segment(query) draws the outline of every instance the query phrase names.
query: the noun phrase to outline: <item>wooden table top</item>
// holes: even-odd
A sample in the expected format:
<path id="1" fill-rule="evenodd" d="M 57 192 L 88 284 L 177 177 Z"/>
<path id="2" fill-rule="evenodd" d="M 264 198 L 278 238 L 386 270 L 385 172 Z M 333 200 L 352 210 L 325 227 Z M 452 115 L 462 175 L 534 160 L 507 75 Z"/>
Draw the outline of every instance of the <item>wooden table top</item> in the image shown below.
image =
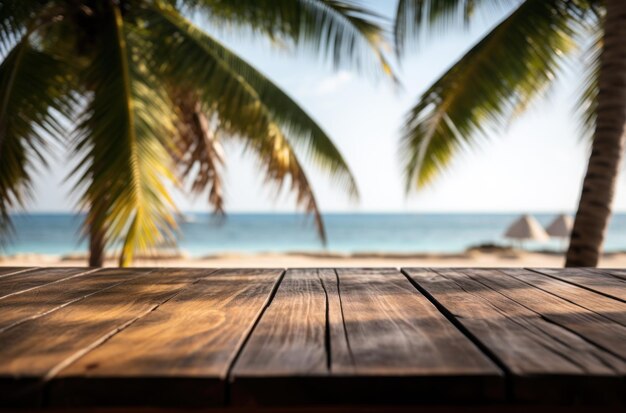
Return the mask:
<path id="1" fill-rule="evenodd" d="M 131 407 L 239 409 L 296 406 L 605 406 L 622 409 L 626 406 L 626 270 L 597 269 L 450 269 L 446 268 L 230 269 L 154 269 L 20 268 L 0 267 L 0 409 L 15 406 L 56 408 Z"/>

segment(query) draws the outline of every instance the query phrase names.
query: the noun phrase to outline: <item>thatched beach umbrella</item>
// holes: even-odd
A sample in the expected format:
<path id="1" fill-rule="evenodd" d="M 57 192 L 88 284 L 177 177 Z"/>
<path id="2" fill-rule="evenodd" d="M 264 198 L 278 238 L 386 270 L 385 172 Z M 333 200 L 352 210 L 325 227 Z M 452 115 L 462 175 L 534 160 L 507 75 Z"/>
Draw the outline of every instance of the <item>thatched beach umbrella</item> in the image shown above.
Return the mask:
<path id="1" fill-rule="evenodd" d="M 561 214 L 553 220 L 547 228 L 546 231 L 549 236 L 556 238 L 566 238 L 570 236 L 571 231 L 573 227 L 573 220 L 570 216 L 565 214 Z"/>
<path id="2" fill-rule="evenodd" d="M 522 241 L 528 240 L 535 241 L 545 241 L 549 240 L 549 236 L 540 224 L 536 220 L 536 219 L 529 215 L 523 215 L 510 226 L 506 231 L 504 235 L 507 238 Z"/>

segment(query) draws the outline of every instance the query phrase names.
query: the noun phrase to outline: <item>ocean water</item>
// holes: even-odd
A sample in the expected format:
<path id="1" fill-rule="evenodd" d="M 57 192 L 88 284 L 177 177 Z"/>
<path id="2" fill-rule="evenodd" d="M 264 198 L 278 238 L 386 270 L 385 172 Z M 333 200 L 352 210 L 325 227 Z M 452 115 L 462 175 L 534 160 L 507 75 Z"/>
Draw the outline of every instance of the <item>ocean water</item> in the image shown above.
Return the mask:
<path id="1" fill-rule="evenodd" d="M 318 238 L 312 220 L 301 214 L 265 214 L 235 213 L 218 220 L 210 214 L 194 213 L 185 215 L 185 220 L 181 222 L 178 244 L 179 249 L 197 257 L 212 254 L 234 252 L 320 252 L 325 251 L 349 253 L 354 252 L 443 252 L 450 253 L 461 252 L 469 247 L 484 243 L 510 243 L 501 237 L 507 226 L 520 214 L 433 214 L 429 213 L 413 214 L 326 214 L 325 219 L 328 236 L 328 244 L 323 246 Z M 15 235 L 9 244 L 5 245 L 0 253 L 8 255 L 19 253 L 64 254 L 86 251 L 86 242 L 79 242 L 82 217 L 78 215 L 64 214 L 23 214 L 14 216 Z M 626 251 L 626 214 L 615 214 L 612 220 L 605 245 L 606 251 Z M 547 243 L 525 243 L 525 247 L 531 249 L 551 249 L 564 248 L 566 243 L 555 240 Z M 548 224 L 557 214 L 535 214 L 536 218 L 544 225 Z"/>

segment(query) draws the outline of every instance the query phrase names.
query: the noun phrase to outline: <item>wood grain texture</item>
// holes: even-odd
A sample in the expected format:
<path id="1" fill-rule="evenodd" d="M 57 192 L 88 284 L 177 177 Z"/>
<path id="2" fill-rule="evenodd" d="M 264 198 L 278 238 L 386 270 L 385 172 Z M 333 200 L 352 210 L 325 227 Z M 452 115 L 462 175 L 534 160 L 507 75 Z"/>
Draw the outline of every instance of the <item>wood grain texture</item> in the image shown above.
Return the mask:
<path id="1" fill-rule="evenodd" d="M 283 271 L 274 269 L 224 269 L 211 274 L 184 291 L 60 372 L 51 383 L 49 397 L 51 405 L 110 406 L 152 405 L 167 406 L 203 406 L 224 404 L 225 380 L 232 361 L 271 295 L 273 289 Z"/>
<path id="2" fill-rule="evenodd" d="M 350 345 L 345 327 L 342 301 L 340 293 L 339 279 L 336 271 L 332 269 L 321 269 L 319 274 L 327 294 L 327 338 L 330 343 L 330 368 L 334 371 L 341 369 L 341 374 L 355 374 L 356 370 L 351 351 Z M 351 361 L 346 363 L 346 359 Z"/>
<path id="3" fill-rule="evenodd" d="M 207 274 L 207 270 L 193 269 L 181 270 L 155 271 L 149 278 L 149 282 L 139 278 L 103 291 L 44 316 L 23 323 L 0 334 L 0 387 L 3 391 L 0 395 L 0 405 L 5 405 L 40 402 L 42 383 L 52 378 L 62 369 L 143 316 L 174 296 L 191 283 Z"/>
<path id="4" fill-rule="evenodd" d="M 338 288 L 343 317 L 343 325 L 349 346 L 349 355 L 333 353 L 331 370 L 334 376 L 346 376 L 355 375 L 364 379 L 353 381 L 354 394 L 365 400 L 393 402 L 394 399 L 403 402 L 446 400 L 451 403 L 481 400 L 497 400 L 505 396 L 501 370 L 439 312 L 436 307 L 415 288 L 403 274 L 394 269 L 337 269 Z"/>
<path id="5" fill-rule="evenodd" d="M 623 359 L 600 348 L 573 331 L 554 322 L 535 310 L 527 298 L 531 297 L 537 301 L 544 300 L 552 306 L 550 294 L 514 279 L 496 270 L 452 269 L 407 269 L 409 276 L 436 300 L 477 340 L 504 365 L 510 376 L 511 396 L 514 400 L 526 402 L 571 403 L 595 403 L 616 404 L 623 403 L 623 375 L 626 368 Z M 597 315 L 575 305 L 574 313 L 585 312 L 597 317 Z M 566 306 L 574 305 L 552 296 Z M 597 324 L 597 330 L 602 330 L 605 326 Z"/>
<path id="6" fill-rule="evenodd" d="M 27 269 L 22 274 L 0 275 L 0 280 L 13 279 L 4 286 L 18 285 L 15 293 L 0 300 L 0 409 L 29 406 L 51 409 L 185 409 L 290 411 L 302 407 L 342 410 L 359 405 L 376 410 L 448 408 L 452 411 L 469 406 L 500 409 L 515 406 L 526 409 L 549 406 L 560 408 L 622 409 L 626 405 L 625 302 L 619 298 L 626 284 L 620 277 L 605 271 L 595 278 L 595 270 L 550 270 L 550 275 L 522 269 L 405 269 L 336 269 L 261 270 L 159 269 L 106 269 L 76 277 L 55 269 Z"/>
<path id="7" fill-rule="evenodd" d="M 626 326 L 626 303 L 594 292 L 560 280 L 561 279 L 546 276 L 536 272 L 523 269 L 502 269 L 501 272 L 558 297 L 615 322 L 622 326 Z M 623 288 L 626 289 L 626 283 Z"/>
<path id="8" fill-rule="evenodd" d="M 287 270 L 272 302 L 255 328 L 233 369 L 233 375 L 237 377 L 250 376 L 327 374 L 327 361 L 325 345 L 326 311 L 326 302 L 324 290 L 317 270 L 313 269 Z"/>
<path id="9" fill-rule="evenodd" d="M 272 301 L 255 327 L 232 370 L 232 399 L 235 404 L 261 404 L 288 403 L 292 400 L 302 403 L 312 402 L 322 395 L 315 383 L 328 373 L 326 345 L 326 295 L 317 269 L 291 269 L 286 272 Z"/>
<path id="10" fill-rule="evenodd" d="M 576 334 L 551 322 L 536 312 L 504 294 L 504 288 L 508 292 L 514 286 L 508 285 L 495 290 L 466 274 L 475 270 L 434 269 L 405 269 L 408 276 L 428 294 L 477 341 L 504 366 L 510 378 L 510 397 L 518 401 L 539 403 L 590 402 L 601 400 L 605 403 L 619 403 L 621 397 L 622 375 L 626 367 L 622 360 L 590 343 Z M 508 275 L 500 274 L 493 277 L 507 279 Z M 517 289 L 529 287 L 516 285 Z"/>
<path id="11" fill-rule="evenodd" d="M 498 369 L 421 294 L 410 283 L 403 274 L 394 269 L 337 269 L 345 329 L 350 347 L 351 357 L 333 357 L 333 373 L 352 372 L 367 375 L 447 374 L 458 375 L 489 374 L 499 373 Z"/>
<path id="12" fill-rule="evenodd" d="M 233 402 L 258 404 L 291 403 L 348 403 L 358 401 L 364 403 L 405 403 L 418 400 L 422 402 L 445 398 L 453 402 L 504 397 L 500 370 L 437 311 L 435 307 L 413 287 L 400 272 L 388 269 L 352 270 L 338 269 L 336 274 L 331 270 L 288 270 L 274 299 L 251 336 L 233 370 Z"/>
<path id="13" fill-rule="evenodd" d="M 599 269 L 591 269 L 591 271 L 598 271 L 603 273 L 608 274 L 620 279 L 621 280 L 626 281 L 626 270 L 622 269 L 608 268 L 603 268 Z"/>
<path id="14" fill-rule="evenodd" d="M 41 316 L 57 310 L 73 302 L 83 299 L 104 289 L 113 287 L 115 285 L 149 273 L 152 270 L 125 269 L 116 269 L 104 269 L 81 276 L 65 279 L 61 281 L 45 285 L 23 293 L 10 296 L 0 300 L 0 333 L 5 330 L 27 320 Z"/>
<path id="15" fill-rule="evenodd" d="M 533 286 L 512 277 L 503 277 L 501 271 L 482 269 L 473 269 L 464 271 L 474 279 L 534 312 L 546 320 L 579 336 L 621 359 L 626 361 L 626 327 L 573 303 L 536 288 Z"/>
<path id="16" fill-rule="evenodd" d="M 0 266 L 0 277 L 4 277 L 5 276 L 22 272 L 31 271 L 37 268 L 35 267 L 4 267 Z"/>
<path id="17" fill-rule="evenodd" d="M 95 271 L 95 269 L 83 268 L 69 268 L 58 267 L 54 268 L 42 268 L 29 271 L 20 271 L 0 278 L 0 300 L 9 296 L 29 291 L 47 284 L 60 281 L 66 279 L 83 275 Z"/>
<path id="18" fill-rule="evenodd" d="M 545 268 L 531 269 L 533 270 L 551 276 L 578 286 L 587 289 L 621 300 L 626 302 L 626 282 L 613 276 L 606 274 L 601 270 L 580 268 L 553 269 Z"/>

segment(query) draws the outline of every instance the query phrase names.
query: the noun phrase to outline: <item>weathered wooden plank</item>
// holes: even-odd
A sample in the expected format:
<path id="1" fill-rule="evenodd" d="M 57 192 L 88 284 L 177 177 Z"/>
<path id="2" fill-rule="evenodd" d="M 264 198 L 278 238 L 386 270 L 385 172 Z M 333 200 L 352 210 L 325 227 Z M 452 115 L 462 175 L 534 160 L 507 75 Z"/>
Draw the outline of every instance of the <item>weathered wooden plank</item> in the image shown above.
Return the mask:
<path id="1" fill-rule="evenodd" d="M 622 280 L 604 273 L 600 270 L 595 270 L 580 268 L 568 268 L 560 269 L 538 268 L 533 270 L 582 287 L 626 302 L 626 283 Z"/>
<path id="2" fill-rule="evenodd" d="M 563 281 L 557 278 L 550 277 L 536 272 L 523 269 L 502 269 L 501 272 L 520 280 L 586 309 L 599 315 L 614 321 L 622 326 L 626 326 L 626 303 L 594 292 Z M 624 287 L 626 290 L 626 283 Z"/>
<path id="3" fill-rule="evenodd" d="M 317 270 L 313 269 L 295 270 L 287 271 L 272 302 L 255 328 L 240 356 L 233 370 L 233 376 L 289 375 L 307 373 L 324 375 L 327 371 L 327 361 L 325 345 L 326 313 L 326 302 L 324 290 Z"/>
<path id="4" fill-rule="evenodd" d="M 60 267 L 56 268 L 41 268 L 30 271 L 14 273 L 0 278 L 0 300 L 15 294 L 23 293 L 53 282 L 57 282 L 69 278 L 80 276 L 94 271 L 97 269 L 83 268 L 67 268 Z"/>
<path id="5" fill-rule="evenodd" d="M 217 271 L 181 293 L 60 372 L 51 383 L 47 398 L 52 406 L 130 406 L 134 405 L 183 406 L 202 406 L 223 404 L 226 392 L 225 382 L 231 363 L 269 299 L 283 271 L 275 269 L 225 269 Z M 268 349 L 268 355 L 279 349 Z"/>
<path id="6" fill-rule="evenodd" d="M 331 368 L 335 371 L 341 370 L 341 374 L 347 375 L 356 373 L 353 361 L 346 363 L 345 360 L 352 360 L 352 356 L 344 321 L 342 301 L 340 291 L 339 279 L 335 270 L 329 269 L 319 270 L 320 277 L 327 294 L 327 340 L 330 339 L 331 349 Z"/>
<path id="7" fill-rule="evenodd" d="M 428 402 L 465 403 L 500 399 L 504 397 L 504 387 L 500 369 L 439 312 L 436 307 L 413 286 L 405 276 L 395 269 L 337 269 L 338 285 L 343 313 L 343 321 L 350 351 L 350 357 L 333 356 L 332 371 L 334 375 L 347 375 L 356 374 L 364 378 L 353 386 L 355 398 L 373 401 L 424 403 Z"/>
<path id="8" fill-rule="evenodd" d="M 444 400 L 453 403 L 462 401 L 495 400 L 504 396 L 503 381 L 498 368 L 437 311 L 435 307 L 413 287 L 398 270 L 381 269 L 340 269 L 337 276 L 329 270 L 288 271 L 274 299 L 251 336 L 233 370 L 233 403 L 266 405 L 292 403 L 402 403 Z"/>
<path id="9" fill-rule="evenodd" d="M 347 269 L 337 269 L 339 294 L 343 316 L 343 325 L 349 346 L 349 355 L 333 353 L 331 368 L 332 374 L 338 376 L 359 375 L 359 380 L 348 381 L 356 399 L 368 402 L 412 402 L 445 401 L 452 404 L 500 399 L 504 397 L 504 387 L 500 369 L 496 366 L 452 324 L 413 286 L 405 276 L 395 269 Z"/>
<path id="10" fill-rule="evenodd" d="M 626 368 L 623 360 L 601 349 L 568 330 L 547 320 L 541 315 L 514 299 L 507 297 L 514 289 L 533 288 L 527 285 L 511 285 L 505 282 L 498 288 L 493 288 L 466 274 L 474 270 L 435 269 L 405 269 L 409 277 L 439 305 L 447 315 L 464 328 L 483 348 L 503 365 L 510 376 L 510 397 L 517 401 L 538 403 L 543 402 L 574 403 L 578 401 L 609 403 L 621 403 L 622 375 Z M 508 280 L 509 276 L 500 274 L 490 277 Z"/>
<path id="11" fill-rule="evenodd" d="M 45 285 L 20 294 L 11 295 L 0 301 L 0 333 L 5 330 L 27 320 L 42 316 L 65 306 L 71 303 L 85 298 L 102 290 L 132 279 L 138 276 L 142 276 L 153 270 L 125 269 L 104 269 L 78 277 L 68 278 L 61 281 Z"/>
<path id="12" fill-rule="evenodd" d="M 626 327 L 577 305 L 562 299 L 511 277 L 503 277 L 499 271 L 488 269 L 476 269 L 464 271 L 470 276 L 486 286 L 493 289 L 542 316 L 545 319 L 580 336 L 622 359 L 626 361 Z"/>
<path id="13" fill-rule="evenodd" d="M 523 270 L 440 270 L 443 275 L 427 270 L 408 270 L 409 277 L 429 298 L 425 298 L 399 271 L 378 269 L 290 270 L 268 307 L 280 270 L 266 277 L 264 272 L 223 270 L 209 276 L 207 269 L 161 270 L 116 284 L 116 269 L 59 281 L 49 281 L 0 300 L 0 408 L 19 403 L 37 405 L 44 393 L 52 408 L 79 407 L 209 406 L 231 400 L 235 404 L 268 405 L 322 403 L 341 406 L 373 403 L 386 407 L 402 404 L 474 405 L 499 403 L 504 396 L 502 375 L 489 356 L 509 374 L 511 403 L 623 403 L 625 363 L 619 344 L 624 341 L 624 302 L 596 286 L 591 287 Z M 19 324 L 1 330 L 15 316 Z M 128 270 L 136 275 L 144 270 Z"/>
<path id="14" fill-rule="evenodd" d="M 49 314 L 23 323 L 0 334 L 0 387 L 3 391 L 0 395 L 0 405 L 27 404 L 38 404 L 41 399 L 42 383 L 53 377 L 62 369 L 175 295 L 191 283 L 207 274 L 206 270 L 194 270 L 189 269 L 176 271 L 168 270 L 157 271 L 149 277 L 142 277 L 100 292 Z"/>
<path id="15" fill-rule="evenodd" d="M 367 375 L 404 374 L 471 374 L 497 373 L 498 369 L 470 342 L 420 293 L 410 283 L 400 272 L 394 269 L 385 270 L 373 269 L 337 269 L 345 325 L 352 357 L 336 360 L 333 364 L 333 371 L 340 372 L 345 368 Z"/>
<path id="16" fill-rule="evenodd" d="M 621 280 L 626 281 L 626 270 L 622 269 L 610 268 L 600 268 L 596 269 L 590 269 L 588 270 L 594 271 L 598 271 L 607 274 L 611 275 Z"/>
<path id="17" fill-rule="evenodd" d="M 2 277 L 22 272 L 31 271 L 37 268 L 35 267 L 0 267 L 0 277 Z"/>
<path id="18" fill-rule="evenodd" d="M 314 269 L 291 269 L 286 272 L 272 301 L 255 327 L 232 370 L 232 399 L 235 404 L 284 404 L 294 400 L 301 404 L 313 401 L 320 395 L 315 387 L 315 379 L 328 374 L 326 343 L 326 302 L 324 289 L 318 271 Z M 299 383 L 295 385 L 284 378 L 292 378 Z"/>

